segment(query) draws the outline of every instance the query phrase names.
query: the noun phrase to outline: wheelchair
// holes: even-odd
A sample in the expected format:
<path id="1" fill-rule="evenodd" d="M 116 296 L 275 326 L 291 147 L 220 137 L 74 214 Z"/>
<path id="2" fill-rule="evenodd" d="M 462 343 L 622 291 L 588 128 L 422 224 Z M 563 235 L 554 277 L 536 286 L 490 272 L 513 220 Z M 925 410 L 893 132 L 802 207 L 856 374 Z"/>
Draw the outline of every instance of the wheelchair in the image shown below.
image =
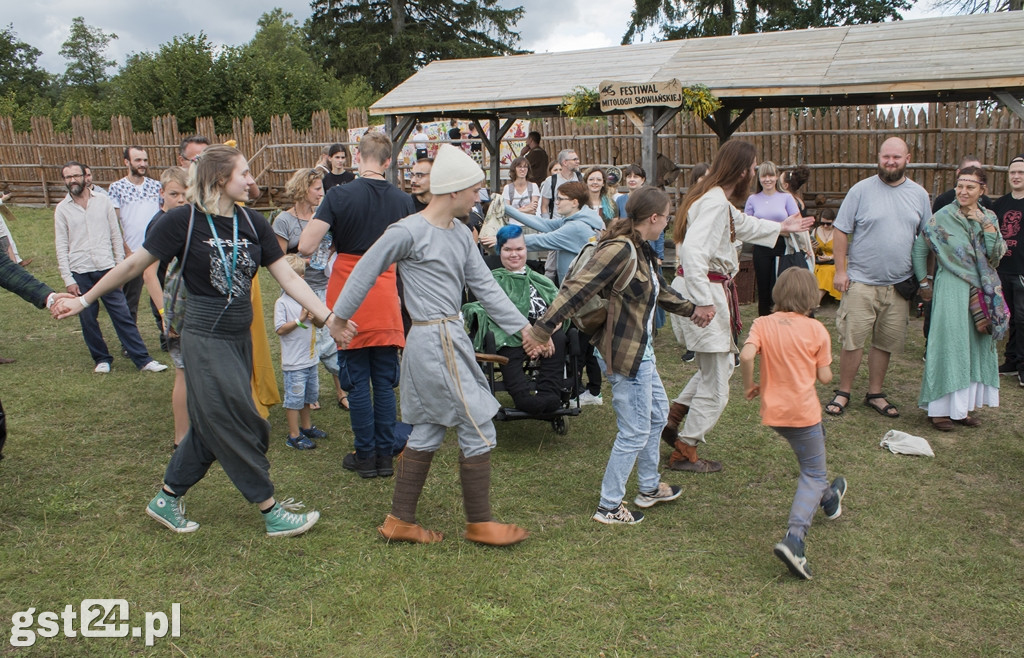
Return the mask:
<path id="1" fill-rule="evenodd" d="M 568 418 L 578 416 L 581 410 L 578 400 L 576 380 L 577 364 L 582 353 L 579 332 L 575 327 L 570 326 L 566 332 L 566 357 L 561 386 L 561 406 L 550 412 L 544 413 L 530 413 L 511 407 L 502 406 L 494 417 L 494 421 L 536 420 L 550 422 L 553 430 L 559 435 L 568 435 Z M 508 365 L 508 358 L 497 353 L 494 336 L 489 331 L 483 338 L 483 352 L 475 354 L 488 382 L 492 395 L 507 391 L 499 370 L 495 365 Z M 536 393 L 536 384 L 539 360 L 525 359 L 524 364 L 524 371 L 530 384 L 531 393 Z M 571 386 L 565 385 L 568 380 L 572 382 Z"/>

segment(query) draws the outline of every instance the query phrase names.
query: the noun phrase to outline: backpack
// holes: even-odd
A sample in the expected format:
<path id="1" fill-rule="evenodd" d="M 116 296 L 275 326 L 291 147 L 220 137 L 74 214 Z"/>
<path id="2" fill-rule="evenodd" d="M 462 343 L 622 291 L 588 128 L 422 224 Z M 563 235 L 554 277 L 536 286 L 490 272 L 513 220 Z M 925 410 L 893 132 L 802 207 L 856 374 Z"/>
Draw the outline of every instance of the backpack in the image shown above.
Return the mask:
<path id="1" fill-rule="evenodd" d="M 184 320 L 185 305 L 187 297 L 187 287 L 183 284 L 184 264 L 188 254 L 194 225 L 195 206 L 190 203 L 190 216 L 187 231 L 187 238 L 183 254 L 169 263 L 166 271 L 163 290 L 164 294 L 164 331 L 166 335 L 180 335 Z"/>
<path id="2" fill-rule="evenodd" d="M 636 274 L 639 262 L 636 248 L 632 241 L 626 238 L 614 238 L 628 244 L 630 252 L 630 264 L 615 280 L 609 290 L 600 292 L 589 300 L 569 318 L 581 332 L 592 336 L 605 325 L 612 312 L 612 308 L 606 295 L 620 296 Z M 590 261 L 600 245 L 594 237 L 588 242 L 570 264 L 564 280 L 572 279 Z"/>

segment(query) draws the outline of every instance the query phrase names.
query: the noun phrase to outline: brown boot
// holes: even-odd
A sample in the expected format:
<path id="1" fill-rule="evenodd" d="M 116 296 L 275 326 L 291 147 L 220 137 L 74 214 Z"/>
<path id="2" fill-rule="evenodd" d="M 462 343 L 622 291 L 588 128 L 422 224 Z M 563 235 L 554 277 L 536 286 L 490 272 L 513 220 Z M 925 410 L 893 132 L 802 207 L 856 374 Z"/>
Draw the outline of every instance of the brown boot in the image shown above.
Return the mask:
<path id="1" fill-rule="evenodd" d="M 466 523 L 465 539 L 478 543 L 493 546 L 507 546 L 516 544 L 526 539 L 529 535 L 528 531 L 516 525 L 499 523 L 491 521 L 486 522 Z"/>
<path id="2" fill-rule="evenodd" d="M 391 512 L 378 530 L 383 538 L 396 541 L 409 541 L 417 543 L 430 543 L 441 541 L 443 534 L 425 529 L 416 523 L 416 507 L 435 453 L 416 450 L 406 447 L 395 462 L 394 467 L 396 478 Z"/>
<path id="3" fill-rule="evenodd" d="M 465 538 L 471 541 L 488 545 L 503 546 L 519 543 L 529 535 L 527 531 L 512 524 L 503 524 L 492 521 L 489 494 L 491 471 L 490 452 L 472 457 L 465 457 L 460 451 L 460 477 L 467 520 Z"/>
<path id="4" fill-rule="evenodd" d="M 401 541 L 426 544 L 440 542 L 443 538 L 442 534 L 425 528 L 417 524 L 403 521 L 388 513 L 383 524 L 377 528 L 380 535 L 388 541 Z"/>
<path id="5" fill-rule="evenodd" d="M 675 449 L 669 460 L 668 468 L 672 470 L 700 473 L 711 473 L 723 470 L 721 462 L 698 458 L 696 446 L 691 446 L 685 443 L 681 440 L 676 440 L 674 446 Z"/>
<path id="6" fill-rule="evenodd" d="M 678 432 L 678 427 L 689 410 L 689 406 L 684 404 L 673 402 L 670 407 L 666 425 L 661 432 L 662 440 L 670 447 L 674 448 Z"/>

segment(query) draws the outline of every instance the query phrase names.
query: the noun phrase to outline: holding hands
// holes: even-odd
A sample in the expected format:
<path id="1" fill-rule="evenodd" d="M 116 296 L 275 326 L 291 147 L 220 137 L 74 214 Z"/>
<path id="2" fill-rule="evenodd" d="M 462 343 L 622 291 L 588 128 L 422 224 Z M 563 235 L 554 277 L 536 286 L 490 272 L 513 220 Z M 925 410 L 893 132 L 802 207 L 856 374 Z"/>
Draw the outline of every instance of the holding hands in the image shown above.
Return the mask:
<path id="1" fill-rule="evenodd" d="M 358 332 L 358 325 L 351 320 L 346 320 L 339 318 L 332 313 L 328 318 L 326 324 L 332 337 L 338 345 L 340 349 L 346 349 Z"/>
<path id="2" fill-rule="evenodd" d="M 53 318 L 59 320 L 76 315 L 86 308 L 82 297 L 69 293 L 59 293 L 57 298 L 50 310 L 51 314 Z"/>
<path id="3" fill-rule="evenodd" d="M 690 318 L 694 324 L 702 328 L 707 327 L 715 315 L 715 309 L 714 305 L 708 305 L 706 306 L 696 306 Z"/>
<path id="4" fill-rule="evenodd" d="M 554 354 L 554 345 L 550 339 L 545 343 L 538 341 L 532 330 L 532 325 L 528 324 L 521 330 L 523 349 L 533 360 L 539 357 L 548 357 Z"/>

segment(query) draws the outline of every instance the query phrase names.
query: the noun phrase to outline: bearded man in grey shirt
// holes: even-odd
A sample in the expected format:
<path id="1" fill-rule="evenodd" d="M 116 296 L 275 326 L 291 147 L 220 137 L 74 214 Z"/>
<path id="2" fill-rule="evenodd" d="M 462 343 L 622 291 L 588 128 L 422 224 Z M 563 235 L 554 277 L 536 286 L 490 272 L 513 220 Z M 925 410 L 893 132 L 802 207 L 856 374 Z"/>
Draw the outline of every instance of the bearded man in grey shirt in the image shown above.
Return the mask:
<path id="1" fill-rule="evenodd" d="M 923 188 L 906 177 L 905 170 L 910 158 L 908 146 L 902 139 L 893 137 L 882 143 L 878 155 L 878 174 L 853 185 L 842 203 L 834 223 L 835 288 L 844 294 L 835 320 L 841 343 L 839 386 L 832 401 L 825 406 L 825 413 L 836 416 L 841 415 L 850 401 L 850 391 L 860 366 L 865 345 L 870 337 L 871 347 L 868 358 L 868 387 L 864 403 L 886 417 L 899 417 L 898 409 L 888 401 L 882 390 L 891 352 L 903 350 L 908 325 L 909 303 L 895 290 L 894 286 L 912 275 L 911 251 L 916 235 L 931 215 L 929 197 Z"/>

